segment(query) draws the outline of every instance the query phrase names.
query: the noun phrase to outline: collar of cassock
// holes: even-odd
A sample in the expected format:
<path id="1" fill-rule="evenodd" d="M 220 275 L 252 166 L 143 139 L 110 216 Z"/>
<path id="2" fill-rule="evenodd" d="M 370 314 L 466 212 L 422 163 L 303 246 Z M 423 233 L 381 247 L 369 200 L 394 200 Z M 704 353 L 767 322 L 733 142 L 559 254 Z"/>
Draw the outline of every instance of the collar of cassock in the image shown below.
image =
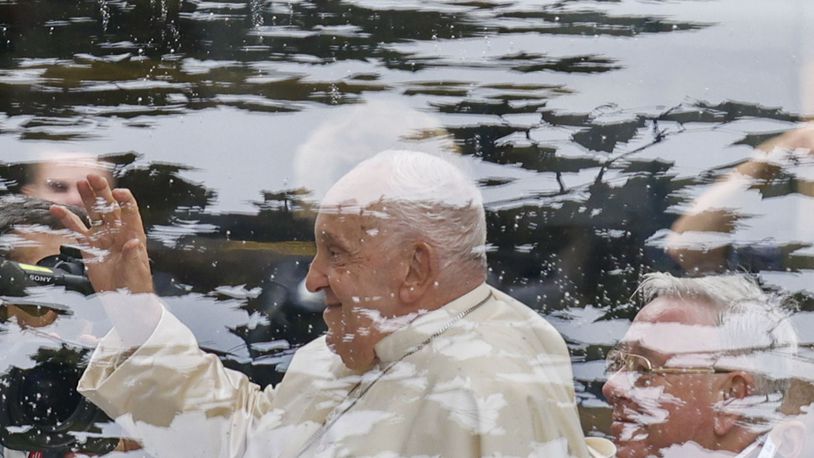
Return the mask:
<path id="1" fill-rule="evenodd" d="M 491 293 L 490 287 L 483 283 L 471 291 L 441 307 L 435 310 L 426 312 L 413 317 L 405 317 L 409 322 L 381 340 L 375 346 L 375 351 L 380 363 L 385 365 L 400 359 L 423 344 L 430 337 L 442 331 L 448 326 L 458 324 L 452 322 L 461 319 L 460 315 L 486 299 Z M 394 325 L 399 325 L 398 321 Z"/>

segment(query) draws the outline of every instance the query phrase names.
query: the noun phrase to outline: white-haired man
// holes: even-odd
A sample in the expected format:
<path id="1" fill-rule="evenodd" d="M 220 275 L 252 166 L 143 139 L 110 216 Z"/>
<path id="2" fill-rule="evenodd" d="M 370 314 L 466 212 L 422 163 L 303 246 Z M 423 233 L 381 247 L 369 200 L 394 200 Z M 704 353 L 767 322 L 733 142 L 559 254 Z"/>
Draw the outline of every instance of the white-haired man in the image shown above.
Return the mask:
<path id="1" fill-rule="evenodd" d="M 657 273 L 647 275 L 639 288 L 648 303 L 637 315 L 618 348 L 609 355 L 611 375 L 602 390 L 613 407 L 612 431 L 616 439 L 620 458 L 730 456 L 772 458 L 798 457 L 806 434 L 802 424 L 784 420 L 780 409 L 792 378 L 801 376 L 794 364 L 798 337 L 785 312 L 748 277 L 739 275 L 681 278 Z"/>
<path id="2" fill-rule="evenodd" d="M 200 352 L 190 332 L 148 296 L 106 298 L 116 331 L 103 340 L 81 382 L 79 390 L 112 416 L 130 424 L 149 450 L 159 456 L 287 457 L 506 456 L 584 457 L 601 456 L 588 449 L 577 418 L 568 352 L 562 339 L 551 326 L 531 310 L 485 284 L 485 217 L 479 191 L 465 175 L 444 159 L 421 153 L 392 151 L 373 156 L 341 179 L 326 195 L 314 225 L 317 251 L 306 280 L 308 289 L 324 294 L 328 334 L 298 350 L 281 384 L 261 392 L 242 375 L 224 369 L 215 357 Z M 93 176 L 78 185 L 95 224 L 89 229 L 59 206 L 52 211 L 94 246 L 109 251 L 102 259 L 88 263 L 96 290 L 109 291 L 124 287 L 134 292 L 150 292 L 149 269 L 136 204 L 127 190 L 110 191 L 102 178 Z"/>

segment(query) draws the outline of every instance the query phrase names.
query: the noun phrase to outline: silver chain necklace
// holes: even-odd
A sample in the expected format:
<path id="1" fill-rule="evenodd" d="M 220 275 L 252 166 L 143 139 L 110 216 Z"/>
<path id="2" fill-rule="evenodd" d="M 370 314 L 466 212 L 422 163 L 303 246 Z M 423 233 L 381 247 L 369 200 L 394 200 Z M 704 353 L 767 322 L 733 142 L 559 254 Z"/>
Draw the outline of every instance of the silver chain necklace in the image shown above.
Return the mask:
<path id="1" fill-rule="evenodd" d="M 443 327 L 409 350 L 399 358 L 389 364 L 382 370 L 378 374 L 374 380 L 370 383 L 355 396 L 353 396 L 363 383 L 361 379 L 349 392 L 345 402 L 346 406 L 340 410 L 341 404 L 327 417 L 325 422 L 322 427 L 311 436 L 296 456 L 299 458 L 324 436 L 327 431 L 345 414 L 356 405 L 359 400 L 385 375 L 395 366 L 405 359 L 421 350 L 433 340 L 447 331 L 456 323 L 487 302 L 494 295 L 490 292 L 486 297 L 478 303 L 460 312 L 447 322 Z"/>

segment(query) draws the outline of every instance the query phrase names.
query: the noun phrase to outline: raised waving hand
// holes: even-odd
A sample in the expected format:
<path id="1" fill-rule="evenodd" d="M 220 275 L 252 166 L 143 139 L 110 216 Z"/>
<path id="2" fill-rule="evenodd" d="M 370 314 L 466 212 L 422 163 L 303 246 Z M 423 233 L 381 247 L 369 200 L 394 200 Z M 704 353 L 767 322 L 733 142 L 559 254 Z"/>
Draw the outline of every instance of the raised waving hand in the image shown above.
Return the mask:
<path id="1" fill-rule="evenodd" d="M 111 189 L 106 179 L 99 175 L 91 174 L 84 180 L 78 181 L 77 186 L 90 220 L 87 226 L 81 218 L 63 206 L 55 205 L 51 208 L 52 215 L 59 219 L 65 227 L 76 232 L 79 236 L 89 278 L 97 293 L 124 289 L 134 293 L 153 293 L 153 286 L 146 246 L 146 236 L 136 200 L 128 189 Z"/>

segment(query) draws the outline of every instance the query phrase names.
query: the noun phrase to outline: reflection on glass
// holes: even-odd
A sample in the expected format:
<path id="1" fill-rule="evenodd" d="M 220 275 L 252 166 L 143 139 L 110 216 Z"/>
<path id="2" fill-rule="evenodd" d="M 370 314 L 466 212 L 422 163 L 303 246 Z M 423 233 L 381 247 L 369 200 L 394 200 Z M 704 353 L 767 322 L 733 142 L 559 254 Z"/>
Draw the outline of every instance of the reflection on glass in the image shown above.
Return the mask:
<path id="1" fill-rule="evenodd" d="M 612 415 L 602 391 L 605 355 L 626 332 L 640 308 L 630 300 L 644 272 L 665 271 L 696 276 L 731 270 L 753 272 L 769 290 L 788 292 L 797 303 L 790 318 L 799 333 L 798 375 L 804 381 L 812 355 L 814 320 L 811 283 L 810 164 L 811 79 L 799 76 L 811 72 L 812 5 L 808 0 L 613 1 L 497 2 L 340 0 L 335 2 L 230 0 L 215 2 L 155 0 L 95 1 L 11 0 L 0 4 L 0 191 L 59 200 L 73 194 L 71 182 L 102 166 L 109 182 L 132 190 L 140 204 L 156 292 L 169 310 L 191 329 L 200 346 L 262 387 L 280 383 L 296 350 L 325 332 L 322 297 L 306 289 L 305 278 L 315 252 L 313 225 L 318 203 L 334 182 L 359 162 L 386 148 L 456 152 L 484 195 L 488 234 L 487 281 L 542 314 L 565 338 L 574 371 L 573 380 L 583 431 L 610 438 Z M 81 348 L 90 349 L 109 327 L 94 297 L 82 304 L 59 288 L 31 289 L 28 301 L 60 306 L 8 305 L 8 335 L 58 333 Z M 39 231 L 22 229 L 6 239 L 31 252 L 31 261 L 60 247 L 48 247 Z M 809 384 L 794 379 L 781 406 L 787 416 L 810 408 Z M 676 367 L 706 367 L 707 361 L 674 360 Z M 88 333 L 80 316 L 96 323 Z"/>

